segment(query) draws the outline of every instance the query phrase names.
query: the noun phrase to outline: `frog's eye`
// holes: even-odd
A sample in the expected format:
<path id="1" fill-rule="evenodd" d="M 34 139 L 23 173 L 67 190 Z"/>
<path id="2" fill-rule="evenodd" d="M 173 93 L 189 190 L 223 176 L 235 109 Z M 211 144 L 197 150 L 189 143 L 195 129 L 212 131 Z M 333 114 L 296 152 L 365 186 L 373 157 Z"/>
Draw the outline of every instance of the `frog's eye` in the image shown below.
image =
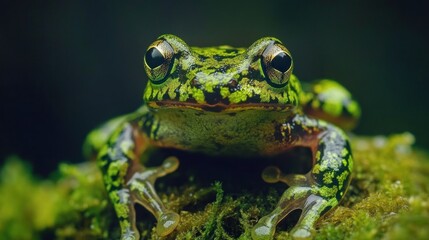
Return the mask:
<path id="1" fill-rule="evenodd" d="M 159 84 L 165 81 L 170 71 L 173 64 L 174 50 L 168 42 L 164 40 L 157 40 L 149 46 L 144 58 L 145 70 L 150 80 L 151 81 L 156 84 Z"/>
<path id="2" fill-rule="evenodd" d="M 284 87 L 287 83 L 291 75 L 293 67 L 293 61 L 289 51 L 283 46 L 279 44 L 271 44 L 266 48 L 262 54 L 261 64 L 268 83 L 274 87 L 281 88 L 279 87 Z"/>

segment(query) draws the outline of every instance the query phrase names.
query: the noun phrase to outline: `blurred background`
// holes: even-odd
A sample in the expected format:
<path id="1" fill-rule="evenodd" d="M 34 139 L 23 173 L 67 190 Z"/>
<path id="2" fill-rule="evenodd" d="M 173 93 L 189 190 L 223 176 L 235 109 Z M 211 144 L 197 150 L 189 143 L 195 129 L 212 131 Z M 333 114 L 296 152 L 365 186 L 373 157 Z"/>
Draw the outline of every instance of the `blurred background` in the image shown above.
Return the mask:
<path id="1" fill-rule="evenodd" d="M 262 36 L 274 36 L 282 40 L 294 56 L 295 66 L 294 72 L 303 82 L 326 77 L 335 79 L 348 88 L 360 103 L 363 111 L 362 119 L 355 133 L 365 135 L 387 134 L 408 131 L 416 135 L 416 146 L 429 149 L 428 75 L 429 63 L 428 13 L 422 4 L 393 0 L 389 1 L 353 0 L 346 4 L 342 1 L 315 1 L 305 4 L 300 1 L 179 1 L 132 1 L 125 3 L 116 2 L 101 4 L 95 1 L 10 1 L 0 2 L 0 163 L 9 155 L 15 154 L 32 163 L 36 173 L 43 176 L 56 169 L 59 162 L 80 162 L 84 160 L 81 154 L 81 146 L 86 134 L 100 123 L 115 116 L 133 111 L 141 104 L 141 96 L 147 80 L 142 65 L 142 60 L 147 46 L 162 33 L 172 33 L 179 36 L 192 46 L 208 46 L 224 44 L 246 47 Z"/>

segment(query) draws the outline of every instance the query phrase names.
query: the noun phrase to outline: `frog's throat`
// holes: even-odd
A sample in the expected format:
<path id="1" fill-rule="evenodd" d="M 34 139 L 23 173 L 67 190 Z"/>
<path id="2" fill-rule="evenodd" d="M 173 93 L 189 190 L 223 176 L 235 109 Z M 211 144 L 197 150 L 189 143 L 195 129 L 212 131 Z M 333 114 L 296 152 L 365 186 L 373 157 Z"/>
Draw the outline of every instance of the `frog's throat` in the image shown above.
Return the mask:
<path id="1" fill-rule="evenodd" d="M 246 110 L 261 110 L 272 111 L 287 112 L 291 111 L 294 107 L 294 105 L 288 104 L 259 103 L 251 103 L 229 104 L 222 103 L 210 104 L 203 104 L 187 102 L 165 101 L 152 101 L 147 103 L 148 107 L 154 109 L 169 109 L 167 108 L 176 109 L 190 109 L 211 112 L 238 112 Z"/>

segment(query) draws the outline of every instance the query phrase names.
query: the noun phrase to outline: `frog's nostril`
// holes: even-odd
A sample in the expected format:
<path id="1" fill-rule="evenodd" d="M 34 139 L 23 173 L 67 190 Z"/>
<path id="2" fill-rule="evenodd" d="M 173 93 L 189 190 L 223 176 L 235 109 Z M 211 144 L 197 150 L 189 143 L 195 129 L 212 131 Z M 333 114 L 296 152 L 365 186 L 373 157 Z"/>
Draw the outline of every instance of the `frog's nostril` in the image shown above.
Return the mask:
<path id="1" fill-rule="evenodd" d="M 196 78 L 195 78 L 191 80 L 191 86 L 199 88 L 200 86 L 201 88 L 201 84 L 200 81 Z"/>
<path id="2" fill-rule="evenodd" d="M 233 79 L 232 79 L 228 82 L 228 86 L 233 88 L 237 87 L 238 83 L 237 80 Z"/>
<path id="3" fill-rule="evenodd" d="M 238 84 L 237 80 L 233 79 L 232 79 L 228 82 L 227 86 L 229 87 L 230 92 L 235 92 L 238 88 Z"/>

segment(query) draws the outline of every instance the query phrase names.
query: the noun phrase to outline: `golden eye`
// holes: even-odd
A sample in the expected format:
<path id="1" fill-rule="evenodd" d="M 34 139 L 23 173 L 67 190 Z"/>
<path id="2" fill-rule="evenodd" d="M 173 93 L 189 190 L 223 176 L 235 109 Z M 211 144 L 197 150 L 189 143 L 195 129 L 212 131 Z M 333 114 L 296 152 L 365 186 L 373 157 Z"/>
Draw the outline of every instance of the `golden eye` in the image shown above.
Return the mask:
<path id="1" fill-rule="evenodd" d="M 277 43 L 275 43 L 270 45 L 266 48 L 262 54 L 261 64 L 268 83 L 272 86 L 278 88 L 286 86 L 292 73 L 293 65 L 293 61 L 289 51 L 283 46 Z"/>
<path id="2" fill-rule="evenodd" d="M 147 74 L 151 82 L 158 84 L 163 83 L 166 79 L 172 67 L 174 58 L 174 50 L 168 42 L 164 40 L 157 40 L 149 46 L 146 52 L 144 60 L 146 74 Z"/>

